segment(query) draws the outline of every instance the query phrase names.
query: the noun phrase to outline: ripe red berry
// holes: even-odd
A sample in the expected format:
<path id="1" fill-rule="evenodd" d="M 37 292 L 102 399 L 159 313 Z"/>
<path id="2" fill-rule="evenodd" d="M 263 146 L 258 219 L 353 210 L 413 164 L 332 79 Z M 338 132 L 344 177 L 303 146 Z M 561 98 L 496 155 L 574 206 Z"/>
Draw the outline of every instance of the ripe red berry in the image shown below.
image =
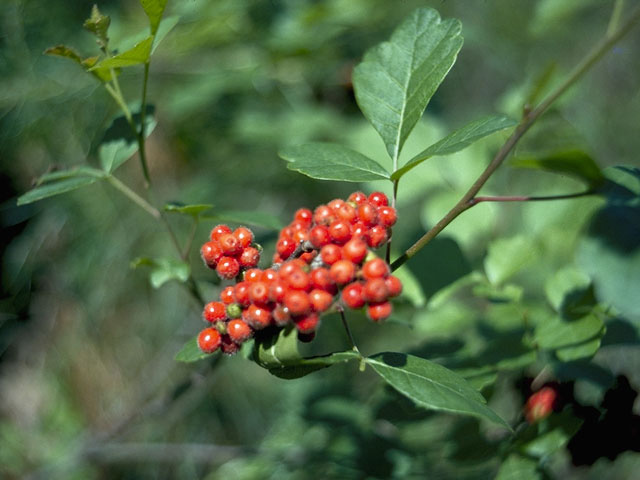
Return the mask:
<path id="1" fill-rule="evenodd" d="M 222 335 L 221 340 L 221 348 L 223 353 L 227 355 L 232 355 L 236 354 L 240 347 L 233 341 L 229 335 Z"/>
<path id="2" fill-rule="evenodd" d="M 369 227 L 364 224 L 363 222 L 359 221 L 354 224 L 352 228 L 352 239 L 357 238 L 361 239 L 365 242 L 369 242 Z"/>
<path id="3" fill-rule="evenodd" d="M 387 228 L 392 226 L 396 223 L 397 219 L 397 215 L 396 211 L 393 207 L 387 206 L 383 206 L 378 208 L 378 220 L 379 224 Z"/>
<path id="4" fill-rule="evenodd" d="M 307 264 L 310 264 L 313 259 L 317 256 L 318 252 L 314 250 L 314 251 L 302 253 L 299 258 Z"/>
<path id="5" fill-rule="evenodd" d="M 338 212 L 341 207 L 345 204 L 344 200 L 340 199 L 335 199 L 330 201 L 327 205 L 332 211 L 335 215 Z"/>
<path id="6" fill-rule="evenodd" d="M 214 327 L 210 327 L 203 330 L 199 333 L 197 341 L 200 349 L 205 353 L 213 353 L 220 347 L 221 343 L 221 335 Z"/>
<path id="7" fill-rule="evenodd" d="M 352 202 L 356 204 L 360 204 L 366 202 L 368 198 L 367 197 L 363 192 L 359 191 L 352 193 L 348 198 L 348 202 Z"/>
<path id="8" fill-rule="evenodd" d="M 316 225 L 310 230 L 309 235 L 309 240 L 315 248 L 321 248 L 326 245 L 330 243 L 331 239 L 328 228 L 323 225 Z"/>
<path id="9" fill-rule="evenodd" d="M 389 275 L 385 280 L 386 285 L 389 292 L 389 297 L 395 297 L 401 294 L 403 287 L 401 282 L 399 278 L 392 275 Z"/>
<path id="10" fill-rule="evenodd" d="M 232 231 L 227 225 L 220 224 L 222 225 L 218 225 L 213 228 L 210 234 L 210 239 L 213 241 L 217 241 L 221 235 L 225 234 L 229 234 L 233 232 Z"/>
<path id="11" fill-rule="evenodd" d="M 283 259 L 287 259 L 295 250 L 296 246 L 296 242 L 292 239 L 287 237 L 284 237 L 279 239 L 276 245 L 276 251 Z"/>
<path id="12" fill-rule="evenodd" d="M 317 225 L 328 225 L 335 219 L 333 211 L 326 205 L 319 205 L 315 210 L 313 216 L 313 222 Z"/>
<path id="13" fill-rule="evenodd" d="M 307 314 L 310 310 L 311 305 L 309 295 L 305 292 L 298 290 L 289 290 L 285 295 L 284 300 L 284 304 L 289 311 L 293 315 L 302 315 Z"/>
<path id="14" fill-rule="evenodd" d="M 330 293 L 334 293 L 336 289 L 335 284 L 331 278 L 330 274 L 329 269 L 322 267 L 315 269 L 311 271 L 310 276 L 310 281 L 312 288 L 325 290 Z"/>
<path id="15" fill-rule="evenodd" d="M 373 204 L 373 205 L 378 207 L 380 206 L 384 206 L 388 205 L 388 199 L 386 195 L 384 193 L 380 192 L 374 192 L 369 195 L 368 199 L 369 203 Z"/>
<path id="16" fill-rule="evenodd" d="M 295 321 L 295 324 L 298 331 L 303 334 L 309 334 L 315 331 L 319 323 L 319 319 L 318 315 L 314 313 L 311 313 Z"/>
<path id="17" fill-rule="evenodd" d="M 295 212 L 294 218 L 296 222 L 299 222 L 307 227 L 307 228 L 311 226 L 313 219 L 313 214 L 310 209 L 302 208 Z"/>
<path id="18" fill-rule="evenodd" d="M 342 258 L 342 253 L 341 248 L 337 245 L 333 244 L 328 244 L 321 248 L 320 255 L 323 262 L 328 265 L 332 265 L 333 264 Z"/>
<path id="19" fill-rule="evenodd" d="M 269 301 L 268 295 L 269 291 L 267 284 L 259 281 L 251 283 L 249 289 L 249 298 L 251 302 L 260 305 L 266 305 Z"/>
<path id="20" fill-rule="evenodd" d="M 224 254 L 228 256 L 234 256 L 240 253 L 242 249 L 238 239 L 232 234 L 221 234 L 218 240 Z"/>
<path id="21" fill-rule="evenodd" d="M 377 208 L 369 202 L 366 202 L 359 205 L 357 209 L 359 219 L 364 225 L 369 226 L 374 226 L 377 222 Z"/>
<path id="22" fill-rule="evenodd" d="M 270 283 L 268 292 L 269 300 L 273 302 L 280 303 L 284 301 L 285 294 L 287 293 L 288 289 L 287 283 L 283 280 L 275 280 Z"/>
<path id="23" fill-rule="evenodd" d="M 223 252 L 219 244 L 215 241 L 209 241 L 202 245 L 201 250 L 201 256 L 206 265 L 212 268 L 216 268 L 218 262 L 223 255 Z"/>
<path id="24" fill-rule="evenodd" d="M 339 260 L 332 265 L 330 269 L 330 275 L 333 281 L 339 286 L 348 284 L 354 279 L 356 272 L 357 267 L 354 263 L 348 260 Z"/>
<path id="25" fill-rule="evenodd" d="M 238 261 L 234 257 L 222 256 L 217 265 L 216 270 L 219 276 L 223 279 L 231 279 L 235 278 L 238 274 L 240 270 L 240 266 Z"/>
<path id="26" fill-rule="evenodd" d="M 533 423 L 550 415 L 553 410 L 554 404 L 556 402 L 557 394 L 555 390 L 551 387 L 545 387 L 530 396 L 525 406 L 525 415 L 528 422 Z"/>
<path id="27" fill-rule="evenodd" d="M 246 247 L 242 252 L 238 258 L 240 264 L 242 268 L 252 268 L 257 266 L 259 262 L 260 258 L 260 254 L 259 250 L 253 247 Z"/>
<path id="28" fill-rule="evenodd" d="M 353 223 L 357 218 L 357 211 L 350 203 L 345 203 L 340 206 L 336 212 L 337 218 L 344 221 L 348 223 Z"/>
<path id="29" fill-rule="evenodd" d="M 365 258 L 367 254 L 368 250 L 367 245 L 362 239 L 358 238 L 352 238 L 343 246 L 342 251 L 342 256 L 343 258 L 351 261 L 356 264 L 360 264 Z"/>
<path id="30" fill-rule="evenodd" d="M 389 291 L 385 282 L 385 278 L 373 278 L 365 282 L 363 290 L 363 296 L 366 302 L 371 303 L 377 303 L 386 301 L 389 296 Z"/>
<path id="31" fill-rule="evenodd" d="M 327 310 L 331 305 L 333 301 L 333 295 L 326 291 L 318 289 L 313 289 L 309 294 L 310 301 L 313 309 L 317 312 L 323 312 Z"/>
<path id="32" fill-rule="evenodd" d="M 245 322 L 241 320 L 237 319 L 235 320 L 231 320 L 227 325 L 227 331 L 229 336 L 235 343 L 240 344 L 250 338 L 253 332 L 250 326 Z"/>
<path id="33" fill-rule="evenodd" d="M 266 327 L 271 323 L 272 319 L 271 311 L 264 307 L 252 304 L 243 312 L 243 320 L 250 325 L 253 329 L 258 330 L 262 329 Z"/>
<path id="34" fill-rule="evenodd" d="M 251 230 L 245 227 L 239 227 L 233 232 L 233 236 L 237 239 L 242 249 L 249 247 L 252 243 L 254 238 L 253 233 Z"/>
<path id="35" fill-rule="evenodd" d="M 293 271 L 301 269 L 305 272 L 309 267 L 305 262 L 298 258 L 287 261 L 283 264 L 278 271 L 278 277 L 285 280 Z"/>
<path id="36" fill-rule="evenodd" d="M 384 302 L 368 304 L 367 311 L 368 316 L 372 321 L 377 322 L 384 320 L 390 316 L 392 312 L 392 306 L 390 302 L 386 301 Z"/>
<path id="37" fill-rule="evenodd" d="M 234 295 L 237 303 L 241 305 L 247 307 L 250 303 L 249 292 L 249 288 L 251 284 L 250 282 L 243 281 L 235 284 Z"/>
<path id="38" fill-rule="evenodd" d="M 253 268 L 246 271 L 245 270 L 244 277 L 243 276 L 244 281 L 252 283 L 257 282 L 262 280 L 263 272 L 263 271 L 257 268 Z"/>
<path id="39" fill-rule="evenodd" d="M 273 269 L 269 268 L 269 269 L 264 270 L 262 273 L 261 281 L 265 282 L 268 284 L 279 277 L 278 276 L 277 272 Z"/>
<path id="40" fill-rule="evenodd" d="M 345 243 L 350 240 L 352 235 L 351 230 L 351 224 L 343 220 L 335 220 L 329 227 L 329 233 L 332 240 L 336 243 L 341 245 Z"/>
<path id="41" fill-rule="evenodd" d="M 291 317 L 289 312 L 287 308 L 282 305 L 279 305 L 273 310 L 272 315 L 275 322 L 277 326 L 283 326 L 287 325 L 291 321 Z"/>
<path id="42" fill-rule="evenodd" d="M 295 269 L 288 274 L 285 280 L 291 289 L 300 290 L 307 290 L 310 286 L 310 280 L 309 276 L 306 272 L 301 269 Z"/>
<path id="43" fill-rule="evenodd" d="M 369 232 L 368 245 L 372 248 L 378 248 L 387 242 L 388 238 L 388 231 L 384 227 L 380 225 L 372 226 Z"/>
<path id="44" fill-rule="evenodd" d="M 224 303 L 220 302 L 210 302 L 204 306 L 203 316 L 206 321 L 213 323 L 220 320 L 224 320 L 226 317 L 226 307 Z"/>
<path id="45" fill-rule="evenodd" d="M 368 261 L 363 265 L 362 269 L 362 273 L 365 279 L 382 278 L 386 277 L 389 273 L 389 268 L 386 262 L 380 258 L 375 258 Z"/>
<path id="46" fill-rule="evenodd" d="M 224 288 L 220 294 L 220 298 L 223 303 L 228 305 L 235 302 L 234 288 L 233 286 L 229 286 L 225 288 Z"/>
<path id="47" fill-rule="evenodd" d="M 345 287 L 342 291 L 341 296 L 343 303 L 348 307 L 352 309 L 357 309 L 362 307 L 365 303 L 363 296 L 363 284 L 360 282 L 353 282 Z"/>

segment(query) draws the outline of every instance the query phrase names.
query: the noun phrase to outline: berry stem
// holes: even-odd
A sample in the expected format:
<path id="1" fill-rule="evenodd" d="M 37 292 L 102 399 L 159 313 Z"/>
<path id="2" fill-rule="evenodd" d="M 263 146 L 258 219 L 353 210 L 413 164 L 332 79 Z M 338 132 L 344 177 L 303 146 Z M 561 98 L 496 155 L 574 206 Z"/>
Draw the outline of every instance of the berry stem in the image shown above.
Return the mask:
<path id="1" fill-rule="evenodd" d="M 347 322 L 344 310 L 341 305 L 337 309 L 340 315 L 341 319 L 349 340 L 352 350 L 362 357 L 362 356 L 355 342 L 352 334 Z"/>
<path id="2" fill-rule="evenodd" d="M 483 202 L 516 202 L 539 201 L 548 201 L 557 200 L 578 198 L 593 195 L 597 193 L 595 190 L 589 190 L 570 194 L 568 194 L 545 196 L 478 196 L 473 198 L 469 203 L 470 207 Z"/>
<path id="3" fill-rule="evenodd" d="M 640 19 L 640 7 L 637 7 L 622 25 L 612 32 L 607 32 L 558 87 L 553 90 L 536 108 L 526 112 L 512 134 L 506 141 L 486 168 L 460 200 L 456 203 L 448 213 L 398 258 L 391 264 L 392 270 L 396 270 L 423 248 L 459 215 L 476 204 L 474 200 L 478 192 L 511 152 L 522 137 L 537 120 L 554 102 L 572 86 L 590 69 L 623 37 L 631 30 Z M 617 15 L 615 8 L 613 15 Z"/>
<path id="4" fill-rule="evenodd" d="M 157 220 L 161 220 L 162 216 L 159 210 L 154 207 L 130 188 L 114 176 L 110 175 L 106 177 L 109 182 L 117 189 Z"/>
<path id="5" fill-rule="evenodd" d="M 144 72 L 142 90 L 139 131 L 137 133 L 137 137 L 139 148 L 139 153 L 141 165 L 145 181 L 145 188 L 149 188 L 151 183 L 146 156 L 145 139 L 145 120 L 147 101 L 147 87 L 148 83 L 150 62 L 148 60 L 144 65 Z"/>

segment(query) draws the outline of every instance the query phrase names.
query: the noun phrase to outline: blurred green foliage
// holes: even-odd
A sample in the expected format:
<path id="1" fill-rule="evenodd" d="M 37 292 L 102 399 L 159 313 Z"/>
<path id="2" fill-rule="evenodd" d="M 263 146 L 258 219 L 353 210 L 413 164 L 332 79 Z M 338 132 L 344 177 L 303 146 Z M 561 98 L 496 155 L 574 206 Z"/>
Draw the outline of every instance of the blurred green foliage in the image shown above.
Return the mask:
<path id="1" fill-rule="evenodd" d="M 91 11 L 88 3 L 9 0 L 0 3 L 0 127 L 2 254 L 2 294 L 0 316 L 0 475 L 6 478 L 279 478 L 630 478 L 640 467 L 637 438 L 626 431 L 638 423 L 633 394 L 640 388 L 638 253 L 640 70 L 640 31 L 636 29 L 550 111 L 517 150 L 521 158 L 559 145 L 584 150 L 614 181 L 606 198 L 592 197 L 548 203 L 480 204 L 460 217 L 397 273 L 415 281 L 387 324 L 375 325 L 356 313 L 349 318 L 362 353 L 399 350 L 438 362 L 466 377 L 516 430 L 515 436 L 482 421 L 423 410 L 381 383 L 370 368 L 360 374 L 357 363 L 343 363 L 291 382 L 277 378 L 240 355 L 187 365 L 174 362 L 174 354 L 200 327 L 201 308 L 173 278 L 184 278 L 183 266 L 172 264 L 154 290 L 144 269 L 129 269 L 134 258 L 149 257 L 155 272 L 173 253 L 169 238 L 146 213 L 103 181 L 39 203 L 16 207 L 16 200 L 44 173 L 80 166 L 101 167 L 100 145 L 118 109 L 96 80 L 71 62 L 41 54 L 46 48 L 63 43 L 88 56 L 98 53 L 94 38 L 80 27 Z M 382 141 L 356 108 L 350 74 L 366 50 L 382 40 L 415 8 L 427 5 L 462 21 L 465 42 L 457 61 L 406 142 L 400 165 L 471 120 L 496 113 L 518 118 L 527 99 L 553 88 L 605 30 L 614 2 L 565 0 L 466 2 L 351 0 L 192 1 L 168 3 L 165 22 L 176 24 L 153 53 L 148 94 L 157 124 L 146 145 L 158 203 L 212 205 L 194 235 L 198 246 L 216 220 L 267 223 L 254 230 L 269 256 L 280 224 L 288 221 L 299 206 L 313 207 L 357 189 L 389 189 L 388 183 L 352 184 L 314 180 L 286 168 L 276 151 L 310 141 L 342 143 L 392 169 Z M 451 156 L 430 158 L 401 179 L 393 247 L 400 253 L 446 213 L 474 181 L 507 136 L 500 132 Z M 580 191 L 582 184 L 572 178 L 504 165 L 483 190 L 483 195 L 550 195 Z M 124 51 L 148 36 L 147 17 L 138 2 L 104 1 L 99 9 L 111 17 L 110 41 Z M 543 423 L 526 426 L 521 410 L 533 383 L 558 382 L 563 408 Z M 328 316 L 313 343 L 300 349 L 310 356 L 348 348 L 338 317 Z M 207 299 L 216 297 L 220 284 L 192 250 L 187 264 Z M 139 99 L 143 67 L 124 68 L 119 79 L 126 99 Z M 138 162 L 128 161 L 116 173 L 131 186 L 144 190 Z M 193 222 L 188 215 L 169 217 L 183 243 Z"/>

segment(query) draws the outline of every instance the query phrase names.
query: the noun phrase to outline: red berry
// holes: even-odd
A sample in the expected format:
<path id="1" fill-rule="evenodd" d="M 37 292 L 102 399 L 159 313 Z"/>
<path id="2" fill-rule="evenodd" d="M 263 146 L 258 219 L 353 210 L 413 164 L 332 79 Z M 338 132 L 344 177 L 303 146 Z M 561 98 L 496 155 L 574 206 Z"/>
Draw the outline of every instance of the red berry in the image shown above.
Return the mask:
<path id="1" fill-rule="evenodd" d="M 262 274 L 261 281 L 265 282 L 268 284 L 278 278 L 278 274 L 275 270 L 270 268 L 263 271 Z"/>
<path id="2" fill-rule="evenodd" d="M 205 353 L 213 353 L 220 347 L 221 343 L 221 336 L 219 332 L 213 327 L 209 327 L 201 331 L 198 336 L 198 345 L 200 349 Z"/>
<path id="3" fill-rule="evenodd" d="M 287 308 L 281 305 L 279 305 L 273 310 L 272 315 L 277 326 L 284 326 L 288 324 L 291 319 L 290 314 Z"/>
<path id="4" fill-rule="evenodd" d="M 226 307 L 224 303 L 220 302 L 211 302 L 206 304 L 203 312 L 203 316 L 206 321 L 213 323 L 217 321 L 226 319 Z"/>
<path id="5" fill-rule="evenodd" d="M 365 279 L 382 278 L 386 277 L 389 273 L 389 268 L 386 262 L 380 258 L 374 258 L 374 259 L 367 261 L 362 268 L 362 273 Z"/>
<path id="6" fill-rule="evenodd" d="M 242 320 L 237 319 L 235 320 L 231 320 L 227 325 L 227 331 L 229 336 L 235 343 L 240 344 L 250 338 L 253 332 L 250 326 Z"/>
<path id="7" fill-rule="evenodd" d="M 221 348 L 223 353 L 227 355 L 234 355 L 239 350 L 239 346 L 233 341 L 229 335 L 222 335 L 221 340 Z"/>
<path id="8" fill-rule="evenodd" d="M 384 193 L 380 192 L 374 192 L 369 195 L 368 199 L 369 203 L 373 204 L 373 205 L 378 207 L 380 206 L 384 206 L 388 205 L 388 199 L 386 195 Z"/>
<path id="9" fill-rule="evenodd" d="M 344 304 L 348 307 L 352 309 L 357 309 L 362 307 L 365 303 L 363 296 L 363 284 L 359 282 L 355 282 L 348 285 L 342 290 L 341 297 Z"/>
<path id="10" fill-rule="evenodd" d="M 335 199 L 331 201 L 326 205 L 334 212 L 334 214 L 338 212 L 341 207 L 345 204 L 344 200 L 340 199 Z"/>
<path id="11" fill-rule="evenodd" d="M 225 234 L 229 234 L 233 231 L 226 225 L 220 224 L 222 225 L 218 225 L 213 228 L 210 234 L 210 238 L 212 241 L 216 241 L 219 239 L 221 235 Z"/>
<path id="12" fill-rule="evenodd" d="M 321 248 L 326 245 L 330 243 L 331 240 L 328 228 L 323 225 L 316 225 L 310 230 L 309 235 L 309 240 L 315 248 Z"/>
<path id="13" fill-rule="evenodd" d="M 217 239 L 224 254 L 228 256 L 233 256 L 238 255 L 242 251 L 242 247 L 238 239 L 232 234 L 223 234 Z"/>
<path id="14" fill-rule="evenodd" d="M 358 238 L 368 243 L 369 239 L 369 227 L 364 224 L 364 223 L 360 221 L 354 224 L 352 228 L 352 238 Z"/>
<path id="15" fill-rule="evenodd" d="M 313 308 L 316 312 L 323 312 L 327 310 L 331 305 L 333 301 L 333 296 L 328 291 L 317 289 L 313 289 L 309 294 L 310 301 Z"/>
<path id="16" fill-rule="evenodd" d="M 351 230 L 351 224 L 343 220 L 335 220 L 329 227 L 329 232 L 330 236 L 334 242 L 341 245 L 345 243 L 350 240 L 352 235 Z"/>
<path id="17" fill-rule="evenodd" d="M 313 251 L 311 252 L 306 252 L 302 254 L 301 254 L 299 258 L 307 264 L 310 264 L 313 259 L 317 256 L 318 252 L 317 251 Z"/>
<path id="18" fill-rule="evenodd" d="M 220 257 L 220 259 L 216 268 L 217 274 L 223 279 L 231 279 L 235 278 L 238 274 L 240 270 L 240 266 L 238 261 L 234 258 L 226 256 Z"/>
<path id="19" fill-rule="evenodd" d="M 357 267 L 354 263 L 348 260 L 339 260 L 331 266 L 330 271 L 330 275 L 333 281 L 338 285 L 345 285 L 349 283 L 354 279 L 356 272 Z"/>
<path id="20" fill-rule="evenodd" d="M 399 278 L 392 275 L 389 275 L 385 280 L 386 285 L 389 292 L 389 297 L 395 297 L 401 294 L 403 287 L 401 282 Z"/>
<path id="21" fill-rule="evenodd" d="M 248 247 L 243 250 L 238 259 L 240 264 L 242 268 L 252 268 L 257 266 L 259 262 L 260 258 L 260 251 L 253 247 Z"/>
<path id="22" fill-rule="evenodd" d="M 288 284 L 291 289 L 300 290 L 307 290 L 310 286 L 310 281 L 309 276 L 306 272 L 301 269 L 296 269 L 288 274 L 285 280 Z"/>
<path id="23" fill-rule="evenodd" d="M 244 281 L 252 283 L 257 282 L 262 280 L 263 272 L 263 271 L 257 268 L 252 268 L 254 269 L 247 270 L 244 274 L 244 278 L 243 276 Z"/>
<path id="24" fill-rule="evenodd" d="M 343 258 L 351 261 L 356 264 L 360 264 L 366 256 L 368 251 L 367 245 L 362 239 L 358 238 L 353 238 L 344 245 L 342 249 L 342 256 Z"/>
<path id="25" fill-rule="evenodd" d="M 298 331 L 303 334 L 309 334 L 315 331 L 319 323 L 319 318 L 317 314 L 311 313 L 295 321 L 295 324 Z"/>
<path id="26" fill-rule="evenodd" d="M 557 394 L 555 390 L 551 387 L 545 387 L 540 390 L 529 397 L 525 407 L 525 415 L 528 422 L 533 423 L 546 417 L 553 411 L 554 403 L 556 402 Z"/>
<path id="27" fill-rule="evenodd" d="M 302 208 L 295 212 L 294 218 L 296 222 L 299 222 L 307 227 L 307 228 L 311 226 L 313 218 L 313 214 L 310 209 Z"/>
<path id="28" fill-rule="evenodd" d="M 363 224 L 367 226 L 371 226 L 376 224 L 377 220 L 377 208 L 370 203 L 366 202 L 359 205 L 357 209 L 358 217 Z"/>
<path id="29" fill-rule="evenodd" d="M 284 259 L 286 259 L 295 251 L 297 243 L 291 238 L 284 237 L 279 239 L 276 245 L 276 252 Z"/>
<path id="30" fill-rule="evenodd" d="M 342 258 L 342 253 L 341 248 L 337 245 L 333 244 L 330 244 L 323 246 L 320 252 L 321 258 L 324 263 L 328 265 L 332 265 L 333 264 Z"/>
<path id="31" fill-rule="evenodd" d="M 225 288 L 224 288 L 220 294 L 220 298 L 223 303 L 228 305 L 235 302 L 234 288 L 233 286 L 229 286 Z"/>
<path id="32" fill-rule="evenodd" d="M 268 293 L 269 299 L 273 302 L 279 303 L 283 302 L 286 292 L 287 294 L 288 288 L 287 283 L 283 280 L 275 280 L 270 284 Z"/>
<path id="33" fill-rule="evenodd" d="M 315 210 L 313 216 L 313 222 L 317 225 L 329 225 L 334 219 L 334 214 L 332 210 L 326 205 L 319 205 Z"/>
<path id="34" fill-rule="evenodd" d="M 250 325 L 253 329 L 258 330 L 262 329 L 266 327 L 271 323 L 272 319 L 271 311 L 264 307 L 252 304 L 243 312 L 243 320 Z"/>
<path id="35" fill-rule="evenodd" d="M 336 212 L 338 219 L 345 221 L 348 223 L 353 223 L 357 218 L 357 211 L 350 203 L 345 203 L 340 206 Z"/>
<path id="36" fill-rule="evenodd" d="M 348 198 L 348 202 L 352 202 L 356 204 L 360 204 L 366 202 L 367 200 L 367 195 L 360 191 L 359 191 L 352 193 Z"/>
<path id="37" fill-rule="evenodd" d="M 375 322 L 379 322 L 386 319 L 391 315 L 392 311 L 392 306 L 390 302 L 386 301 L 385 302 L 375 303 L 369 304 L 367 308 L 367 313 L 370 319 Z"/>
<path id="38" fill-rule="evenodd" d="M 219 244 L 215 241 L 210 241 L 202 245 L 201 250 L 201 256 L 206 265 L 212 268 L 216 268 L 218 262 L 223 255 L 223 252 Z"/>
<path id="39" fill-rule="evenodd" d="M 236 284 L 234 291 L 236 302 L 242 306 L 248 306 L 250 303 L 249 292 L 249 288 L 252 283 L 244 281 Z"/>
<path id="40" fill-rule="evenodd" d="M 293 315 L 302 315 L 307 314 L 310 310 L 311 305 L 308 293 L 298 290 L 289 290 L 285 295 L 284 300 L 284 304 L 289 311 Z"/>
<path id="41" fill-rule="evenodd" d="M 387 206 L 383 206 L 378 208 L 378 218 L 379 224 L 387 228 L 392 226 L 396 223 L 397 219 L 397 215 L 396 211 L 393 207 Z"/>
<path id="42" fill-rule="evenodd" d="M 247 248 L 252 244 L 254 239 L 253 232 L 249 229 L 245 227 L 239 227 L 233 232 L 234 238 L 235 236 L 242 248 Z"/>
<path id="43" fill-rule="evenodd" d="M 269 290 L 267 284 L 263 282 L 252 282 L 249 288 L 249 298 L 251 302 L 256 304 L 263 305 L 267 304 L 269 300 L 268 295 Z"/>
<path id="44" fill-rule="evenodd" d="M 330 293 L 334 293 L 336 289 L 335 285 L 330 275 L 329 269 L 322 267 L 315 269 L 311 271 L 310 276 L 310 281 L 312 288 L 325 290 Z"/>
<path id="45" fill-rule="evenodd" d="M 377 225 L 372 227 L 369 231 L 369 235 L 368 244 L 371 248 L 378 248 L 387 242 L 388 238 L 388 233 L 384 226 Z"/>
<path id="46" fill-rule="evenodd" d="M 386 301 L 389 296 L 389 291 L 385 282 L 385 278 L 373 278 L 365 282 L 363 290 L 363 296 L 366 302 L 371 303 L 377 303 Z"/>

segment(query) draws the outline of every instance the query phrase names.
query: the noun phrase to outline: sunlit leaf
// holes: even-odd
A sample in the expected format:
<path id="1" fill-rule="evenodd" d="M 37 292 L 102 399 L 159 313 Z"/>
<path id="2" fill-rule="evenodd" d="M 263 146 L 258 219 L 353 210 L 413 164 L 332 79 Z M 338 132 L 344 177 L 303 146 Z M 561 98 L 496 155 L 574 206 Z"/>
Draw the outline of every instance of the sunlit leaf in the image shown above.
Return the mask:
<path id="1" fill-rule="evenodd" d="M 171 280 L 175 280 L 181 282 L 186 282 L 190 274 L 190 266 L 184 261 L 171 257 L 153 258 L 144 257 L 135 259 L 131 263 L 131 268 L 137 268 L 143 266 L 148 266 L 152 268 L 149 277 L 151 285 L 155 288 L 159 288 L 167 282 Z"/>
<path id="2" fill-rule="evenodd" d="M 366 362 L 388 383 L 397 390 L 418 404 L 426 408 L 487 419 L 510 430 L 510 426 L 492 410 L 487 406 L 484 397 L 459 375 L 440 365 L 422 358 L 400 353 L 390 352 L 383 352 L 367 358 Z"/>
<path id="3" fill-rule="evenodd" d="M 353 82 L 357 102 L 364 114 L 381 136 L 392 159 L 397 159 L 406 139 L 423 113 L 429 101 L 442 81 L 453 65 L 463 42 L 460 22 L 455 19 L 441 20 L 439 15 L 435 10 L 427 8 L 419 8 L 395 30 L 390 40 L 374 47 L 366 53 L 361 63 L 353 71 Z"/>
<path id="4" fill-rule="evenodd" d="M 164 211 L 170 212 L 177 213 L 194 217 L 198 217 L 202 213 L 214 207 L 210 204 L 196 204 L 188 205 L 168 204 L 164 206 Z"/>
<path id="5" fill-rule="evenodd" d="M 518 235 L 510 238 L 500 238 L 495 240 L 489 245 L 488 254 L 484 262 L 485 271 L 490 282 L 495 285 L 500 284 L 534 261 L 538 253 L 538 248 L 529 236 L 522 235 Z"/>
<path id="6" fill-rule="evenodd" d="M 377 162 L 357 152 L 337 144 L 321 143 L 311 143 L 302 145 L 289 147 L 278 153 L 280 157 L 289 162 L 287 166 L 290 170 L 294 170 L 316 179 L 358 182 L 385 179 L 389 179 L 389 173 Z"/>
<path id="7" fill-rule="evenodd" d="M 157 31 L 163 14 L 166 6 L 167 0 L 140 0 L 143 8 L 149 19 L 151 34 L 155 35 Z"/>
<path id="8" fill-rule="evenodd" d="M 121 115 L 115 118 L 107 130 L 98 149 L 98 155 L 103 170 L 110 173 L 114 171 L 134 155 L 138 151 L 139 145 L 137 135 L 134 134 L 125 116 Z M 145 138 L 149 136 L 156 127 L 157 123 L 154 117 L 155 107 L 152 105 L 147 105 L 145 117 Z M 140 113 L 133 114 L 134 125 L 139 125 L 140 121 Z"/>
<path id="9" fill-rule="evenodd" d="M 18 198 L 17 205 L 24 205 L 53 196 L 65 193 L 86 186 L 93 184 L 104 177 L 104 173 L 98 170 L 87 167 L 79 167 L 79 168 L 49 173 L 42 176 L 37 183 L 36 187 Z"/>
<path id="10" fill-rule="evenodd" d="M 541 480 L 544 478 L 541 472 L 538 471 L 537 466 L 537 461 L 531 459 L 526 457 L 515 454 L 511 454 L 502 464 L 494 480 Z"/>
<path id="11" fill-rule="evenodd" d="M 528 156 L 522 156 L 514 159 L 509 163 L 513 166 L 522 168 L 537 169 L 574 177 L 586 183 L 589 187 L 594 188 L 601 186 L 604 182 L 605 178 L 601 170 L 590 155 L 583 151 L 578 149 L 572 149 L 550 153 L 542 157 Z"/>
<path id="12" fill-rule="evenodd" d="M 90 71 L 101 69 L 122 68 L 141 64 L 147 62 L 150 56 L 154 36 L 150 36 L 135 45 L 131 49 L 109 58 L 107 58 L 99 62 L 94 66 L 90 68 Z"/>
<path id="13" fill-rule="evenodd" d="M 400 178 L 406 173 L 429 158 L 439 155 L 448 155 L 462 150 L 476 141 L 498 131 L 511 127 L 518 123 L 513 120 L 504 116 L 488 116 L 470 123 L 439 141 L 429 147 L 414 157 L 390 176 L 394 180 Z"/>

